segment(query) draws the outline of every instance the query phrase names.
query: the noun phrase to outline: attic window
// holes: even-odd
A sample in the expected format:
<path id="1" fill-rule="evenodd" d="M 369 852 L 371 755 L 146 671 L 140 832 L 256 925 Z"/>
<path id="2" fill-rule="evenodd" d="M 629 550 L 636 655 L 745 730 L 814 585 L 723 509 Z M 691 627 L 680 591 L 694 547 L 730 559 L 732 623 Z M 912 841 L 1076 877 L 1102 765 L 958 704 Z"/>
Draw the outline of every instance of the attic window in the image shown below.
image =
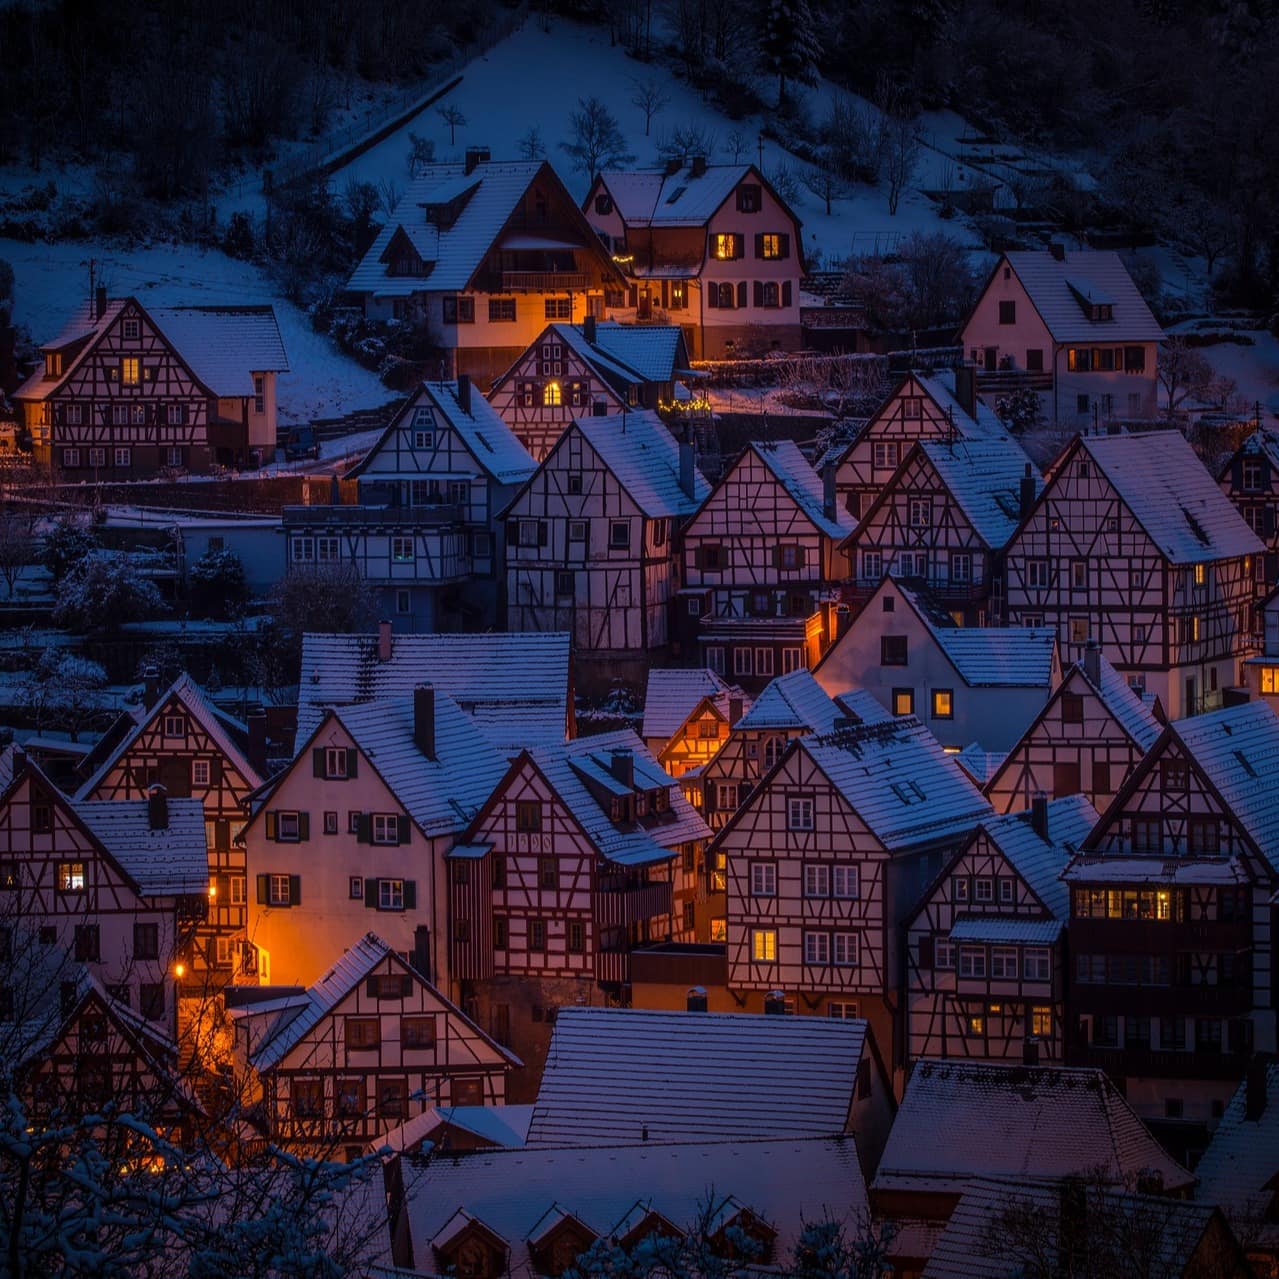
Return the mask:
<path id="1" fill-rule="evenodd" d="M 762 187 L 757 183 L 742 183 L 737 190 L 737 211 L 745 213 L 759 212 L 762 207 Z"/>
<path id="2" fill-rule="evenodd" d="M 57 377 L 61 376 L 63 369 L 63 357 L 61 352 L 51 351 L 46 353 L 45 359 L 46 369 L 46 376 L 51 377 Z"/>
<path id="3" fill-rule="evenodd" d="M 916 781 L 912 780 L 892 784 L 893 791 L 902 802 L 908 805 L 923 802 L 926 798 L 925 794 Z"/>
<path id="4" fill-rule="evenodd" d="M 1113 304 L 1107 303 L 1097 303 L 1092 306 L 1091 311 L 1091 318 L 1095 321 L 1108 321 L 1113 320 Z"/>
<path id="5" fill-rule="evenodd" d="M 1256 777 L 1257 773 L 1244 753 L 1240 750 L 1233 751 L 1233 753 L 1238 762 L 1250 777 Z"/>
<path id="6" fill-rule="evenodd" d="M 677 202 L 687 190 L 686 184 L 675 188 L 671 194 L 667 197 L 666 204 L 671 205 Z"/>

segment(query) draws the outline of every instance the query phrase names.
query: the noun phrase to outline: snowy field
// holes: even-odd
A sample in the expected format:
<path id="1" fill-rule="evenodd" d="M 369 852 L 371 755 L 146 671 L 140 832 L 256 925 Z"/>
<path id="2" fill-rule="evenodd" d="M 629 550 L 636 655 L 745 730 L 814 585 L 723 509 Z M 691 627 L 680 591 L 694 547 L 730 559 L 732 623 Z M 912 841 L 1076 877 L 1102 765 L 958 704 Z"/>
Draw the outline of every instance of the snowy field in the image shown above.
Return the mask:
<path id="1" fill-rule="evenodd" d="M 133 295 L 144 305 L 234 305 L 269 302 L 274 305 L 291 369 L 278 382 L 279 417 L 282 423 L 302 422 L 384 404 L 395 395 L 376 376 L 340 352 L 326 336 L 313 331 L 306 313 L 276 295 L 272 283 L 255 265 L 189 246 L 158 244 L 139 248 L 92 242 L 30 243 L 0 239 L 0 258 L 11 262 L 15 272 L 15 322 L 28 328 L 36 341 L 58 334 L 73 307 L 88 298 L 88 262 L 96 259 L 98 277 L 114 296 Z"/>

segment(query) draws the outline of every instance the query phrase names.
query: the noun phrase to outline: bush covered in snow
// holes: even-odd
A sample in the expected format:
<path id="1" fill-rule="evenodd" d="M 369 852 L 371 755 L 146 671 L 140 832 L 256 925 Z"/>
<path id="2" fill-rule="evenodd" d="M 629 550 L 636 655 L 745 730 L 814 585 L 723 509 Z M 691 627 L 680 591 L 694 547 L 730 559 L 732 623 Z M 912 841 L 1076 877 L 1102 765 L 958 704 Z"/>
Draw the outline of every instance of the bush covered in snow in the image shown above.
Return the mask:
<path id="1" fill-rule="evenodd" d="M 226 617 L 239 614 L 248 598 L 248 590 L 243 563 L 235 553 L 226 549 L 210 549 L 191 566 L 188 576 L 188 587 L 192 612 L 198 617 Z"/>
<path id="2" fill-rule="evenodd" d="M 71 517 L 61 517 L 45 535 L 42 556 L 42 562 L 56 582 L 60 582 L 68 572 L 99 547 L 98 540 L 82 521 Z"/>
<path id="3" fill-rule="evenodd" d="M 58 586 L 53 616 L 56 625 L 80 632 L 113 630 L 126 623 L 159 617 L 168 610 L 154 582 L 140 576 L 127 556 L 95 549 L 67 571 Z"/>

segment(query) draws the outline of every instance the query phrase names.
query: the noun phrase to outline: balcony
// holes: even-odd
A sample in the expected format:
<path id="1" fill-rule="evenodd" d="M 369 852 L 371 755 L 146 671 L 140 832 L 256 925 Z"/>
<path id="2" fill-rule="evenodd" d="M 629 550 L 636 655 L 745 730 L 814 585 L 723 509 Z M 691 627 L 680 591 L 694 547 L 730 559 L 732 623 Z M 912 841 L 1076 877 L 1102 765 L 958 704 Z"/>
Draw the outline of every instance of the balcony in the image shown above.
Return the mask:
<path id="1" fill-rule="evenodd" d="M 584 292 L 589 284 L 589 276 L 584 272 L 517 271 L 502 271 L 500 275 L 500 289 L 494 291 L 506 293 L 520 292 L 543 293 Z"/>
<path id="2" fill-rule="evenodd" d="M 727 986 L 728 976 L 727 949 L 725 945 L 665 943 L 636 950 L 631 953 L 631 971 L 633 984 L 668 985 L 685 989 L 699 985 L 708 988 Z"/>
<path id="3" fill-rule="evenodd" d="M 622 927 L 656 917 L 671 914 L 673 900 L 672 887 L 669 881 L 610 887 L 606 884 L 597 889 L 595 897 L 595 918 L 600 927 Z"/>
<path id="4" fill-rule="evenodd" d="M 1051 371 L 1033 372 L 1014 369 L 987 370 L 979 367 L 976 371 L 976 386 L 979 393 L 986 394 L 1006 394 L 1021 390 L 1030 390 L 1038 392 L 1047 392 L 1052 390 L 1053 378 Z"/>
<path id="5" fill-rule="evenodd" d="M 1220 985 L 1126 986 L 1085 983 L 1074 983 L 1071 988 L 1071 1011 L 1084 1014 L 1109 1015 L 1138 1014 L 1144 1016 L 1243 1016 L 1253 1007 L 1253 988 L 1244 984 Z"/>
<path id="6" fill-rule="evenodd" d="M 407 527 L 414 528 L 461 524 L 466 512 L 461 504 L 437 504 L 439 505 L 406 507 L 350 505 L 286 506 L 282 512 L 282 523 L 286 531 L 358 530 L 362 532 L 397 531 Z"/>
<path id="7" fill-rule="evenodd" d="M 945 602 L 964 603 L 969 602 L 978 603 L 990 598 L 992 582 L 986 580 L 970 581 L 955 581 L 946 576 L 931 574 L 924 578 L 916 577 L 902 579 L 911 584 L 922 585 Z M 860 576 L 853 579 L 844 586 L 843 593 L 846 598 L 851 597 L 860 602 L 871 597 L 880 585 L 880 579 Z"/>
<path id="8" fill-rule="evenodd" d="M 1169 1079 L 1206 1079 L 1237 1080 L 1243 1076 L 1250 1053 L 1209 1053 L 1205 1051 L 1162 1051 L 1149 1048 L 1106 1048 L 1074 1045 L 1067 1049 L 1068 1065 L 1100 1068 L 1113 1078 L 1129 1076 Z"/>
<path id="9" fill-rule="evenodd" d="M 1072 950 L 1077 953 L 1165 954 L 1190 951 L 1242 952 L 1250 949 L 1252 944 L 1251 924 L 1246 921 L 1182 921 L 1103 919 L 1072 917 L 1069 928 Z"/>

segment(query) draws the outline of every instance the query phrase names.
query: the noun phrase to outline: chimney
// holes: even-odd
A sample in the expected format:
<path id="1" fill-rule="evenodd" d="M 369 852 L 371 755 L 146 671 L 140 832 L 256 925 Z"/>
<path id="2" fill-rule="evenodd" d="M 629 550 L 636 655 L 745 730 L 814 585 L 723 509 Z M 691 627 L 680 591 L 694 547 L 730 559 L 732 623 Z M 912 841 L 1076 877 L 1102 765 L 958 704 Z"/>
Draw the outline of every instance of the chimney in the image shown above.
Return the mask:
<path id="1" fill-rule="evenodd" d="M 690 178 L 696 178 L 702 176 L 707 172 L 707 158 L 703 155 L 694 155 L 691 159 Z"/>
<path id="2" fill-rule="evenodd" d="M 1029 1068 L 1039 1067 L 1040 1062 L 1040 1038 L 1033 1034 L 1026 1037 L 1023 1043 L 1022 1065 Z"/>
<path id="3" fill-rule="evenodd" d="M 158 667 L 154 665 L 149 665 L 143 670 L 144 693 L 144 708 L 150 710 L 158 700 L 160 693 L 160 672 Z"/>
<path id="4" fill-rule="evenodd" d="M 27 761 L 26 751 L 15 746 L 12 753 L 12 761 L 13 775 L 16 776 L 25 768 Z"/>
<path id="5" fill-rule="evenodd" d="M 1100 651 L 1095 637 L 1090 637 L 1087 642 L 1083 659 L 1083 668 L 1085 676 L 1096 689 L 1100 687 Z"/>
<path id="6" fill-rule="evenodd" d="M 261 705 L 250 708 L 247 715 L 248 740 L 247 749 L 247 761 L 262 779 L 267 776 L 267 712 Z"/>
<path id="7" fill-rule="evenodd" d="M 432 981 L 430 957 L 430 928 L 423 925 L 417 925 L 414 930 L 412 957 L 411 963 L 418 973 L 428 981 Z"/>
<path id="8" fill-rule="evenodd" d="M 665 165 L 664 176 L 669 177 L 673 176 L 681 170 L 683 163 L 683 157 L 675 157 L 668 160 Z"/>
<path id="9" fill-rule="evenodd" d="M 391 661 L 393 644 L 392 635 L 392 622 L 387 619 L 380 619 L 378 625 L 378 663 L 385 663 Z"/>
<path id="10" fill-rule="evenodd" d="M 428 759 L 432 760 L 436 759 L 436 709 L 434 688 L 429 684 L 420 684 L 414 687 L 413 698 L 413 720 L 414 742 L 421 753 Z"/>
<path id="11" fill-rule="evenodd" d="M 471 381 L 469 375 L 464 373 L 458 373 L 456 384 L 456 398 L 462 412 L 470 416 L 472 412 L 471 405 Z"/>
<path id="12" fill-rule="evenodd" d="M 688 990 L 686 998 L 687 1012 L 708 1012 L 708 995 L 706 989 L 701 986 L 694 986 Z"/>
<path id="13" fill-rule="evenodd" d="M 166 789 L 161 785 L 151 785 L 148 791 L 148 825 L 150 830 L 155 831 L 167 830 L 169 825 Z"/>
<path id="14" fill-rule="evenodd" d="M 1059 262 L 1065 262 L 1065 246 L 1056 242 L 1049 244 L 1049 251 L 1053 259 Z"/>
<path id="15" fill-rule="evenodd" d="M 1046 794 L 1039 790 L 1033 795 L 1031 807 L 1031 828 L 1043 841 L 1048 842 L 1048 802 Z"/>
<path id="16" fill-rule="evenodd" d="M 1245 1120 L 1255 1122 L 1261 1119 L 1267 1105 L 1267 1063 L 1262 1059 L 1255 1056 L 1248 1066 L 1245 1078 Z"/>
<path id="17" fill-rule="evenodd" d="M 1029 515 L 1034 505 L 1036 497 L 1036 485 L 1032 465 L 1028 462 L 1025 466 L 1025 473 L 1020 481 L 1019 494 L 1019 516 L 1024 521 Z"/>
<path id="18" fill-rule="evenodd" d="M 826 466 L 822 472 L 823 494 L 823 515 L 826 520 L 833 521 L 837 518 L 836 469 L 834 462 Z"/>
<path id="19" fill-rule="evenodd" d="M 696 471 L 694 453 L 694 447 L 691 436 L 691 426 L 687 424 L 679 445 L 679 484 L 682 491 L 689 500 L 696 500 Z"/>
<path id="20" fill-rule="evenodd" d="M 955 398 L 966 415 L 971 419 L 976 419 L 976 369 L 971 365 L 961 365 L 954 370 Z"/>
<path id="21" fill-rule="evenodd" d="M 467 147 L 465 154 L 465 174 L 470 175 L 480 164 L 489 162 L 491 157 L 489 147 Z"/>
<path id="22" fill-rule="evenodd" d="M 609 771 L 612 777 L 620 783 L 629 787 L 634 785 L 634 756 L 632 750 L 625 748 L 619 748 L 611 750 Z"/>
<path id="23" fill-rule="evenodd" d="M 95 289 L 94 308 L 94 318 L 99 320 L 104 317 L 107 306 L 107 290 L 105 286 L 100 285 Z"/>
<path id="24" fill-rule="evenodd" d="M 838 642 L 850 629 L 852 611 L 849 605 L 840 603 L 835 609 L 834 641 Z"/>
<path id="25" fill-rule="evenodd" d="M 597 324 L 596 317 L 592 314 L 588 314 L 584 317 L 582 329 L 584 338 L 588 343 L 594 345 L 597 339 Z"/>
<path id="26" fill-rule="evenodd" d="M 785 1015 L 786 1011 L 784 991 L 776 990 L 771 990 L 764 996 L 763 1010 L 766 1015 Z"/>
<path id="27" fill-rule="evenodd" d="M 730 697 L 729 702 L 729 724 L 730 728 L 736 725 L 742 717 L 744 705 L 742 697 Z"/>

